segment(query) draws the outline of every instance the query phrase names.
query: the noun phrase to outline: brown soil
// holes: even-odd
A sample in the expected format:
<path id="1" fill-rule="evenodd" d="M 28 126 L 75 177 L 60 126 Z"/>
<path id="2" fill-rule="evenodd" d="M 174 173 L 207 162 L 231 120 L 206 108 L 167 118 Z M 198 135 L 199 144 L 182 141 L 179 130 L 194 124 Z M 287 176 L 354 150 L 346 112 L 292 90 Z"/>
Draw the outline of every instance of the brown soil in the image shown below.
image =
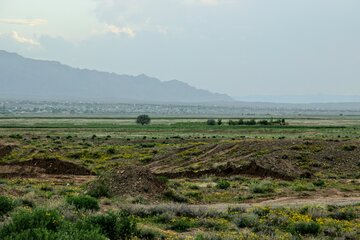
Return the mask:
<path id="1" fill-rule="evenodd" d="M 43 174 L 54 175 L 93 175 L 93 173 L 89 170 L 84 167 L 75 164 L 70 162 L 63 161 L 56 159 L 34 159 L 29 161 L 12 163 L 4 164 L 0 164 L 0 177 L 3 178 L 24 177 L 29 178 L 38 177 Z"/>
<path id="2" fill-rule="evenodd" d="M 164 192 L 166 188 L 166 184 L 159 180 L 157 176 L 151 172 L 148 168 L 142 167 L 127 167 L 123 168 L 119 168 L 115 169 L 99 178 L 99 181 L 103 181 L 109 189 L 111 195 L 126 196 L 130 196 L 135 197 L 139 196 L 156 197 L 160 196 Z"/>
<path id="3" fill-rule="evenodd" d="M 360 154 L 360 141 L 356 140 L 338 141 L 314 140 L 303 140 L 299 139 L 289 140 L 244 140 L 231 143 L 224 141 L 216 144 L 210 143 L 200 146 L 193 145 L 194 152 L 200 148 L 204 152 L 196 156 L 190 156 L 185 158 L 178 152 L 171 153 L 174 149 L 169 148 L 167 152 L 155 158 L 147 165 L 155 174 L 171 177 L 200 177 L 203 175 L 214 175 L 225 176 L 233 174 L 244 174 L 261 177 L 271 177 L 284 179 L 307 178 L 311 177 L 316 173 L 320 173 L 324 175 L 339 175 L 340 172 L 343 177 L 351 176 L 351 178 L 357 178 L 356 173 L 360 173 L 360 161 L 358 157 Z M 191 151 L 192 147 L 186 146 L 187 151 Z"/>
<path id="4" fill-rule="evenodd" d="M 261 177 L 266 178 L 264 177 L 269 177 L 287 180 L 293 180 L 300 176 L 301 171 L 295 170 L 292 166 L 288 166 L 288 164 L 284 164 L 282 168 L 278 169 L 273 166 L 269 164 L 268 165 L 254 161 L 253 161 L 248 164 L 243 166 L 236 167 L 236 166 L 230 164 L 213 169 L 204 170 L 200 171 L 194 171 L 172 172 L 168 172 L 158 173 L 158 175 L 165 176 L 171 178 L 184 178 L 182 177 L 191 178 L 197 178 L 205 175 L 209 175 L 220 176 L 225 177 L 231 175 L 241 175 L 239 174 L 245 175 Z M 302 176 L 307 176 L 306 172 Z"/>

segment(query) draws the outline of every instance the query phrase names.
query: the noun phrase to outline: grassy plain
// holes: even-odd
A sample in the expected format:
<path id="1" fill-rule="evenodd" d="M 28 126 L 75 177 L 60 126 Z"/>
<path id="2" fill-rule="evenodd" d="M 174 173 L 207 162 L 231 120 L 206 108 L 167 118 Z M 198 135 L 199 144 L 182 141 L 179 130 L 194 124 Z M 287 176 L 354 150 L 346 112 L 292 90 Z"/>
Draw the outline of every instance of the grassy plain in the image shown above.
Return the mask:
<path id="1" fill-rule="evenodd" d="M 287 117 L 285 126 L 231 126 L 227 124 L 228 119 L 223 119 L 222 126 L 207 126 L 205 118 L 156 118 L 147 126 L 136 125 L 131 118 L 111 118 L 107 119 L 91 118 L 0 118 L 0 146 L 8 146 L 11 150 L 0 153 L 0 191 L 0 206 L 7 211 L 0 211 L 0 239 L 47 239 L 42 236 L 58 236 L 53 239 L 68 239 L 69 229 L 79 235 L 79 239 L 305 239 L 359 239 L 360 233 L 360 117 Z M 30 173 L 24 165 L 17 165 L 20 161 L 24 163 L 34 159 L 46 160 L 54 159 L 73 163 L 91 170 L 95 175 L 50 174 L 32 165 Z M 149 173 L 140 172 L 135 180 L 129 177 L 120 181 L 128 181 L 129 188 L 141 189 L 133 192 L 129 189 L 107 189 L 116 186 L 105 175 L 118 168 L 117 174 L 139 166 L 148 169 Z M 42 214 L 53 216 L 57 224 L 53 227 L 46 223 L 38 225 L 31 224 L 31 219 Z M 20 230 L 9 226 L 19 220 L 29 225 Z M 141 188 L 144 180 L 151 181 L 149 189 Z M 101 222 L 107 222 L 113 227 L 108 229 Z M 152 192 L 151 187 L 157 187 L 159 192 Z M 153 174 L 157 180 L 150 178 L 147 174 Z M 23 237 L 15 238 L 21 232 Z M 117 231 L 117 235 L 108 234 Z"/>

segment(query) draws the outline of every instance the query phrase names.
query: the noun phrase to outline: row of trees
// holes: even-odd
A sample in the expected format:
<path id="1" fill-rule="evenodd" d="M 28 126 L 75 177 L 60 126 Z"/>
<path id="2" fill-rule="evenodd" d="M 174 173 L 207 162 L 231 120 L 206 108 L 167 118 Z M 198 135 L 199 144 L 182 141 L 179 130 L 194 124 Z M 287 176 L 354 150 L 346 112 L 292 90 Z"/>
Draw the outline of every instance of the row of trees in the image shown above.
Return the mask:
<path id="1" fill-rule="evenodd" d="M 230 120 L 228 121 L 228 125 L 233 125 L 231 126 L 238 125 L 249 125 L 247 126 L 256 125 L 286 125 L 286 120 L 284 119 L 275 119 L 277 120 L 271 119 L 270 120 L 262 119 L 257 121 L 254 119 L 247 120 L 241 119 L 237 120 Z M 221 125 L 223 124 L 222 119 L 214 120 L 216 119 L 208 119 L 207 121 L 207 125 Z"/>
<path id="2" fill-rule="evenodd" d="M 237 120 L 230 120 L 228 121 L 228 125 L 250 125 L 248 126 L 255 125 L 286 125 L 286 123 L 285 119 L 275 119 L 277 120 L 271 119 L 270 120 L 262 119 L 257 121 L 254 119 L 247 120 L 241 119 Z M 150 124 L 151 120 L 149 116 L 147 115 L 139 115 L 136 120 L 137 125 L 138 124 L 145 125 Z M 222 125 L 223 123 L 222 119 L 216 119 L 218 120 L 212 119 L 208 119 L 207 121 L 207 125 Z"/>

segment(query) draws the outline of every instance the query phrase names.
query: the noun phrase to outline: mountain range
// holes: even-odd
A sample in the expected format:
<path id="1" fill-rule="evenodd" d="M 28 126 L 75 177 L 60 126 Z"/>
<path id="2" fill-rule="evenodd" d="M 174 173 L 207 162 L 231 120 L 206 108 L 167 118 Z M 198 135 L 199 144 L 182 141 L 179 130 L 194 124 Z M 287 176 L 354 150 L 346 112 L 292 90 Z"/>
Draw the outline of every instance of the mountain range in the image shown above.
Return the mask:
<path id="1" fill-rule="evenodd" d="M 233 102 L 232 98 L 225 94 L 213 93 L 202 89 L 198 89 L 178 80 L 164 81 L 144 75 L 133 76 L 110 73 L 93 70 L 73 68 L 69 66 L 53 61 L 36 60 L 23 57 L 15 53 L 0 50 L 0 97 L 8 99 L 52 100 L 81 101 L 141 102 L 178 103 L 190 103 Z"/>

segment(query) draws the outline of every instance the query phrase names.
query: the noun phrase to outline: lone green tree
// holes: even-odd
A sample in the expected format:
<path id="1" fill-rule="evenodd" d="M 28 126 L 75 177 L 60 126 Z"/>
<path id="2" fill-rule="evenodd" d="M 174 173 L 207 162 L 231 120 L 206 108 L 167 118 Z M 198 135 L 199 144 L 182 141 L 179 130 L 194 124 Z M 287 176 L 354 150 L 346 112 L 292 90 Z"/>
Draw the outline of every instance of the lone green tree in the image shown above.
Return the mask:
<path id="1" fill-rule="evenodd" d="M 207 125 L 212 125 L 210 126 L 216 125 L 216 123 L 215 119 L 208 119 L 207 121 Z"/>
<path id="2" fill-rule="evenodd" d="M 147 115 L 139 115 L 136 120 L 136 123 L 139 124 L 143 125 L 148 124 L 150 124 L 151 120 L 149 116 Z"/>

